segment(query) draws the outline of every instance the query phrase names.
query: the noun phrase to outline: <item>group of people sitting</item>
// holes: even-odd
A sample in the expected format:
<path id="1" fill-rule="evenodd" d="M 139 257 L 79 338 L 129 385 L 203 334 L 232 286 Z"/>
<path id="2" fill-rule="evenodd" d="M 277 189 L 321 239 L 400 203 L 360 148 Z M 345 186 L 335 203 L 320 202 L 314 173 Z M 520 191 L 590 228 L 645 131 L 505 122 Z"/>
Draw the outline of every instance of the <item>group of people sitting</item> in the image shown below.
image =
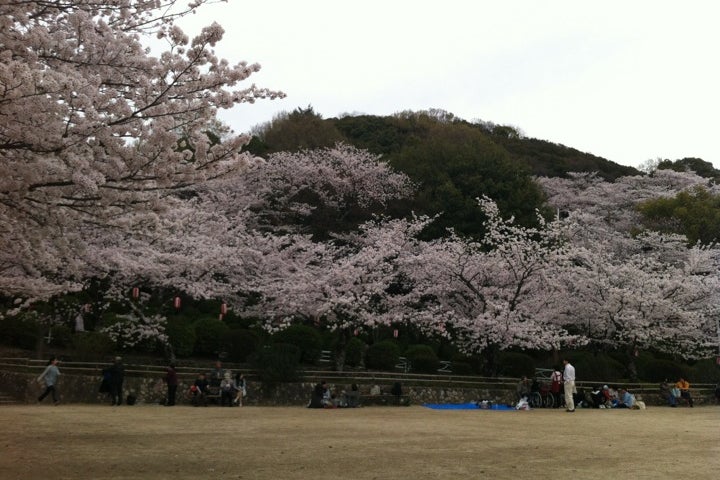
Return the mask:
<path id="1" fill-rule="evenodd" d="M 591 408 L 598 408 L 602 409 L 611 408 L 617 408 L 640 409 L 643 404 L 636 399 L 636 397 L 625 388 L 616 389 L 606 384 L 601 387 L 596 387 L 591 390 L 588 401 Z"/>
<path id="2" fill-rule="evenodd" d="M 690 390 L 690 383 L 685 378 L 680 377 L 676 383 L 671 385 L 666 378 L 660 385 L 660 393 L 670 407 L 677 407 L 680 401 L 685 401 L 691 408 L 695 405 Z"/>
<path id="3" fill-rule="evenodd" d="M 335 387 L 329 387 L 326 381 L 320 381 L 313 389 L 310 401 L 307 406 L 310 408 L 354 408 L 360 406 L 360 392 L 357 384 L 353 383 L 348 391 L 342 390 L 339 394 Z"/>
<path id="4" fill-rule="evenodd" d="M 247 385 L 245 377 L 243 373 L 239 372 L 234 375 L 230 370 L 223 369 L 221 362 L 217 362 L 214 369 L 207 374 L 199 374 L 188 392 L 192 405 L 197 406 L 208 406 L 208 398 L 219 398 L 219 402 L 220 406 L 243 406 L 243 400 L 247 395 Z"/>

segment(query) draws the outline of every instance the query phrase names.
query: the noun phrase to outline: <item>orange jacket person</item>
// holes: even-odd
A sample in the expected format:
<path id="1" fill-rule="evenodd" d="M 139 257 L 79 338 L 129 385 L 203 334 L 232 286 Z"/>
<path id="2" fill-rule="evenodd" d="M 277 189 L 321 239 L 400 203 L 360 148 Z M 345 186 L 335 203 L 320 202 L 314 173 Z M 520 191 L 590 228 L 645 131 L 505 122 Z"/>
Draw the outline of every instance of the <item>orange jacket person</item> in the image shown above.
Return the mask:
<path id="1" fill-rule="evenodd" d="M 690 383 L 682 377 L 680 377 L 675 385 L 680 391 L 680 396 L 687 401 L 690 407 L 694 407 L 692 397 L 690 393 Z"/>

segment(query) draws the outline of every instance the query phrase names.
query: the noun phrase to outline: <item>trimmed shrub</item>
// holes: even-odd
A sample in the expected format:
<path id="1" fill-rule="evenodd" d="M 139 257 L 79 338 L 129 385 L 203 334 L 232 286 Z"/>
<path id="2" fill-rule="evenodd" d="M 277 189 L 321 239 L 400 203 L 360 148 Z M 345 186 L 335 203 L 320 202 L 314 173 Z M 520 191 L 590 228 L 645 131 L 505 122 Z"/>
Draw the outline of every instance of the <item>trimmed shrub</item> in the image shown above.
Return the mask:
<path id="1" fill-rule="evenodd" d="M 439 360 L 432 347 L 421 344 L 417 344 L 415 345 L 411 345 L 405 350 L 405 355 L 410 362 L 411 368 L 413 372 L 422 373 L 437 373 L 439 366 Z"/>
<path id="2" fill-rule="evenodd" d="M 523 353 L 511 352 L 500 352 L 498 357 L 499 371 L 500 376 L 511 377 L 518 377 L 527 376 L 530 378 L 534 377 L 535 371 L 535 361 L 531 356 Z"/>
<path id="3" fill-rule="evenodd" d="M 195 329 L 191 323 L 185 320 L 177 319 L 170 319 L 166 326 L 166 334 L 176 356 L 180 358 L 185 358 L 191 356 L 194 350 L 196 342 L 196 336 Z"/>
<path id="4" fill-rule="evenodd" d="M 459 362 L 453 361 L 451 365 L 452 373 L 459 375 L 472 375 L 474 372 L 471 364 L 466 362 Z"/>
<path id="5" fill-rule="evenodd" d="M 627 370 L 626 366 L 607 354 L 602 353 L 584 352 L 574 352 L 570 357 L 571 364 L 575 367 L 578 381 L 616 381 L 627 377 Z"/>
<path id="6" fill-rule="evenodd" d="M 12 346 L 30 350 L 35 348 L 38 341 L 42 335 L 40 327 L 34 320 L 26 319 L 19 317 L 12 317 L 0 320 L 0 341 L 7 346 Z"/>
<path id="7" fill-rule="evenodd" d="M 300 349 L 296 345 L 277 343 L 272 345 L 264 347 L 251 356 L 251 362 L 257 372 L 259 378 L 265 387 L 271 390 L 279 383 L 292 382 L 298 380 L 298 368 L 301 355 Z"/>
<path id="8" fill-rule="evenodd" d="M 468 356 L 458 353 L 452 357 L 453 364 L 458 363 L 468 364 L 471 370 L 470 374 L 479 374 L 482 372 L 483 364 L 483 360 L 481 356 L 477 355 Z M 453 368 L 453 372 L 455 371 Z"/>
<path id="9" fill-rule="evenodd" d="M 85 361 L 100 359 L 104 359 L 114 351 L 115 343 L 107 334 L 100 332 L 78 332 L 73 336 L 74 356 L 76 360 Z"/>
<path id="10" fill-rule="evenodd" d="M 261 343 L 260 335 L 254 331 L 246 329 L 236 329 L 230 331 L 229 337 L 228 356 L 229 360 L 236 362 L 246 362 L 248 358 L 257 351 Z"/>
<path id="11" fill-rule="evenodd" d="M 399 360 L 399 347 L 392 340 L 386 340 L 374 344 L 369 347 L 366 353 L 365 365 L 367 369 L 372 370 L 390 371 L 394 369 Z"/>
<path id="12" fill-rule="evenodd" d="M 228 344 L 229 328 L 224 322 L 214 318 L 206 318 L 198 321 L 193 325 L 196 338 L 194 352 L 201 355 L 217 355 L 227 349 Z"/>
<path id="13" fill-rule="evenodd" d="M 61 347 L 68 347 L 72 346 L 73 338 L 72 330 L 69 326 L 65 325 L 58 325 L 52 327 L 51 336 L 52 338 L 51 343 L 56 346 Z"/>
<path id="14" fill-rule="evenodd" d="M 353 336 L 348 342 L 346 346 L 345 359 L 345 365 L 352 367 L 358 367 L 362 365 L 363 355 L 366 345 L 363 341 Z"/>
<path id="15" fill-rule="evenodd" d="M 707 383 L 716 384 L 720 383 L 720 366 L 717 365 L 715 359 L 703 359 L 705 360 L 700 360 L 691 368 L 691 372 L 688 376 L 693 382 L 700 383 Z"/>
<path id="16" fill-rule="evenodd" d="M 410 359 L 417 355 L 436 355 L 434 350 L 431 346 L 423 344 L 414 344 L 408 346 L 404 352 L 404 356 Z"/>
<path id="17" fill-rule="evenodd" d="M 440 364 L 438 357 L 434 353 L 418 353 L 414 355 L 410 361 L 412 371 L 419 373 L 436 374 Z"/>
<path id="18" fill-rule="evenodd" d="M 320 357 L 323 343 L 322 336 L 318 330 L 309 326 L 296 324 L 274 334 L 272 337 L 272 343 L 282 343 L 294 345 L 299 348 L 301 353 L 300 362 L 304 364 L 313 364 L 317 362 Z"/>
<path id="19" fill-rule="evenodd" d="M 641 377 L 645 380 L 653 382 L 660 382 L 666 379 L 674 383 L 681 376 L 689 378 L 690 369 L 687 367 L 672 361 L 663 359 L 655 359 L 645 363 L 643 366 L 642 372 L 639 372 Z"/>

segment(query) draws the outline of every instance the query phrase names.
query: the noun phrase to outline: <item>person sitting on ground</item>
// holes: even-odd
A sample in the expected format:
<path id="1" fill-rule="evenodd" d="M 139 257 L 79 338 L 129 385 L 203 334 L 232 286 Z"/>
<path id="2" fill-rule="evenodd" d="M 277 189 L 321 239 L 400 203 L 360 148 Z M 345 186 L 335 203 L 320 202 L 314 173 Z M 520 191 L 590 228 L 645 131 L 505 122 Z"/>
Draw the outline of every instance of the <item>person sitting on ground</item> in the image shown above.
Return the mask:
<path id="1" fill-rule="evenodd" d="M 334 387 L 331 389 L 324 381 L 323 384 L 324 389 L 322 399 L 322 404 L 324 408 L 336 408 L 336 404 L 335 401 L 336 395 L 334 391 Z"/>
<path id="2" fill-rule="evenodd" d="M 633 395 L 624 388 L 619 389 L 618 402 L 616 405 L 616 408 L 633 408 L 635 403 L 635 399 Z"/>
<path id="3" fill-rule="evenodd" d="M 677 406 L 677 398 L 674 393 L 672 387 L 666 378 L 660 385 L 660 396 L 666 401 L 669 406 L 673 408 Z"/>
<path id="4" fill-rule="evenodd" d="M 605 398 L 603 394 L 603 390 L 601 386 L 596 386 L 591 390 L 590 394 L 591 408 L 604 408 Z"/>
<path id="5" fill-rule="evenodd" d="M 308 404 L 308 408 L 323 408 L 323 399 L 324 393 L 326 389 L 326 381 L 322 381 L 315 385 L 312 392 L 310 401 Z"/>
<path id="6" fill-rule="evenodd" d="M 395 382 L 392 387 L 390 392 L 395 398 L 395 403 L 396 405 L 400 405 L 403 392 L 402 391 L 402 386 L 400 382 Z"/>
<path id="7" fill-rule="evenodd" d="M 207 372 L 206 377 L 208 381 L 208 394 L 212 394 L 216 398 L 221 396 L 220 385 L 225 375 L 225 370 L 222 365 L 222 361 L 216 361 L 214 368 Z M 217 403 L 217 399 L 213 399 L 213 402 Z"/>
<path id="8" fill-rule="evenodd" d="M 608 388 L 609 402 L 609 408 L 616 408 L 619 402 L 619 395 L 618 390 L 616 390 L 613 386 L 609 386 Z"/>
<path id="9" fill-rule="evenodd" d="M 680 397 L 688 403 L 690 407 L 693 407 L 694 405 L 693 399 L 690 392 L 690 384 L 687 380 L 682 377 L 680 377 L 676 383 L 676 387 L 680 390 Z"/>
<path id="10" fill-rule="evenodd" d="M 224 377 L 220 384 L 220 388 L 221 400 L 220 405 L 224 406 L 233 407 L 233 401 L 237 394 L 237 388 L 234 380 L 230 371 L 226 371 L 224 374 Z"/>
<path id="11" fill-rule="evenodd" d="M 518 401 L 524 399 L 522 398 L 528 399 L 530 395 L 531 391 L 531 384 L 527 376 L 523 376 L 516 386 L 516 390 L 517 396 Z"/>
<path id="12" fill-rule="evenodd" d="M 345 392 L 345 402 L 348 408 L 354 408 L 359 406 L 359 389 L 357 383 L 352 383 L 350 390 Z"/>
<path id="13" fill-rule="evenodd" d="M 190 396 L 191 402 L 193 406 L 207 406 L 207 397 L 209 385 L 205 375 L 201 373 L 194 382 L 190 389 Z"/>
<path id="14" fill-rule="evenodd" d="M 214 368 L 207 374 L 207 378 L 209 383 L 209 386 L 218 389 L 221 383 L 225 376 L 225 371 L 222 366 L 222 361 L 217 361 Z"/>

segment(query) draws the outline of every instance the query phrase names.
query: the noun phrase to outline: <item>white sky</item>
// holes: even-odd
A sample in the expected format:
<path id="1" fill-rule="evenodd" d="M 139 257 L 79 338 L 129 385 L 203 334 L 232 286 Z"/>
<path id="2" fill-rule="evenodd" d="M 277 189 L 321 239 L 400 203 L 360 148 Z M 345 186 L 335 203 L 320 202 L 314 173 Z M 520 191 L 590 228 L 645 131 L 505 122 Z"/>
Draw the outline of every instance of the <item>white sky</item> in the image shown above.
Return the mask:
<path id="1" fill-rule="evenodd" d="M 243 60 L 262 64 L 262 70 L 247 82 L 286 92 L 287 99 L 241 105 L 220 115 L 237 133 L 271 120 L 276 113 L 310 105 L 326 119 L 345 113 L 388 115 L 405 110 L 443 109 L 469 121 L 477 119 L 519 127 L 527 136 L 547 140 L 589 152 L 624 165 L 637 166 L 651 158 L 700 157 L 720 168 L 720 25 L 720 2 L 713 0 L 606 0 L 602 2 L 574 0 L 354 0 L 231 0 L 227 3 L 205 7 L 181 25 L 190 36 L 215 20 L 225 28 L 226 35 L 215 51 L 233 64 Z"/>

